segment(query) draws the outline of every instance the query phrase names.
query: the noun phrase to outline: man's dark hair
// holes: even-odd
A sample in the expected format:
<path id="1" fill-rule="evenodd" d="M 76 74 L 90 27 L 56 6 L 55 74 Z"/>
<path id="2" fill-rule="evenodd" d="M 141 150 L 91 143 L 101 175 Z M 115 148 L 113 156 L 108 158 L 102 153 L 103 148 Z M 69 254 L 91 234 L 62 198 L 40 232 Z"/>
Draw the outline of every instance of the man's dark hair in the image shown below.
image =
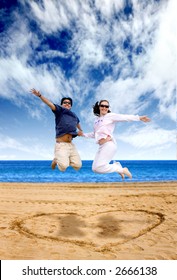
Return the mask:
<path id="1" fill-rule="evenodd" d="M 73 103 L 71 98 L 69 97 L 63 97 L 61 100 L 61 106 L 63 104 L 64 100 L 69 100 L 71 103 L 71 107 Z"/>

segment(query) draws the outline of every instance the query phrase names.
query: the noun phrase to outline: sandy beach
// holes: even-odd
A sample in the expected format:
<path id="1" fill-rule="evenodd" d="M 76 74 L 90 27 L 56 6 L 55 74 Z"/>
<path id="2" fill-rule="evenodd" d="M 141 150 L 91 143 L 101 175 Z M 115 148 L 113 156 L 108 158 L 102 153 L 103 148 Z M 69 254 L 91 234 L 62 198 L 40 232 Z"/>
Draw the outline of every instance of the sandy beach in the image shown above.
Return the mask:
<path id="1" fill-rule="evenodd" d="M 0 183 L 0 191 L 1 195 L 0 204 L 0 256 L 2 260 L 92 260 L 177 260 L 177 182 L 149 183 L 137 183 L 125 182 L 123 183 L 24 183 Z"/>

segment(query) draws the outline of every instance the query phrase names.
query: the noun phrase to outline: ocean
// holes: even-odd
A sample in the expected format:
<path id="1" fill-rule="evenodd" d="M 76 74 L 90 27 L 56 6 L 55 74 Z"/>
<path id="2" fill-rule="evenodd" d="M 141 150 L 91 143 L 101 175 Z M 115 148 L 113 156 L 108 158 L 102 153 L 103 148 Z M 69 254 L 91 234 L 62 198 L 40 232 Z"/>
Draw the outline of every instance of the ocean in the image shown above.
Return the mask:
<path id="1" fill-rule="evenodd" d="M 122 182 L 121 176 L 115 173 L 103 174 L 97 174 L 93 172 L 91 168 L 92 164 L 92 161 L 83 161 L 83 165 L 81 169 L 77 171 L 70 167 L 64 172 L 60 172 L 57 167 L 54 171 L 51 168 L 51 161 L 6 161 L 2 160 L 4 161 L 0 161 L 0 182 L 55 182 Z M 123 166 L 127 166 L 131 172 L 133 176 L 131 180 L 126 177 L 124 181 L 135 182 L 149 182 L 172 181 L 177 181 L 177 160 L 144 160 L 126 161 L 120 161 Z"/>

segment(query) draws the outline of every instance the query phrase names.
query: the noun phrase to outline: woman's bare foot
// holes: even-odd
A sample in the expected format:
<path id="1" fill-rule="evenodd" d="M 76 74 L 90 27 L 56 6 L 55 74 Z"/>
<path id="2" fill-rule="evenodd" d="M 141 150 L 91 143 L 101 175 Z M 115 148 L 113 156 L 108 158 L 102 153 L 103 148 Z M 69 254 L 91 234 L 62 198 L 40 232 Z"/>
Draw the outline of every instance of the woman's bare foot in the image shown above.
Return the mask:
<path id="1" fill-rule="evenodd" d="M 131 179 L 132 179 L 132 175 L 126 166 L 124 169 L 123 167 L 123 174 L 127 176 Z"/>
<path id="2" fill-rule="evenodd" d="M 121 177 L 123 181 L 125 177 L 123 172 L 118 172 L 118 173 Z M 113 164 L 117 164 L 115 165 L 122 167 L 119 162 L 113 161 Z"/>
<path id="3" fill-rule="evenodd" d="M 120 175 L 122 179 L 123 181 L 125 177 L 124 174 L 125 173 L 120 173 L 118 171 L 118 175 L 119 173 Z"/>

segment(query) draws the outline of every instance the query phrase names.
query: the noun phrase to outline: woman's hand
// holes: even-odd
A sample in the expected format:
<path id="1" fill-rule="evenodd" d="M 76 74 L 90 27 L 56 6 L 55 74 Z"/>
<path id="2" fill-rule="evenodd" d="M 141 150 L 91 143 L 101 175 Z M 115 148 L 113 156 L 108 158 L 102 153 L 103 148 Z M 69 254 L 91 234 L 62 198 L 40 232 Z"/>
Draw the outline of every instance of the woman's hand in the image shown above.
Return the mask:
<path id="1" fill-rule="evenodd" d="M 144 122 L 150 122 L 152 120 L 146 116 L 140 116 L 140 120 Z"/>
<path id="2" fill-rule="evenodd" d="M 102 145 L 109 141 L 113 140 L 112 139 L 110 135 L 108 135 L 107 138 L 103 138 L 98 141 L 99 145 Z"/>

